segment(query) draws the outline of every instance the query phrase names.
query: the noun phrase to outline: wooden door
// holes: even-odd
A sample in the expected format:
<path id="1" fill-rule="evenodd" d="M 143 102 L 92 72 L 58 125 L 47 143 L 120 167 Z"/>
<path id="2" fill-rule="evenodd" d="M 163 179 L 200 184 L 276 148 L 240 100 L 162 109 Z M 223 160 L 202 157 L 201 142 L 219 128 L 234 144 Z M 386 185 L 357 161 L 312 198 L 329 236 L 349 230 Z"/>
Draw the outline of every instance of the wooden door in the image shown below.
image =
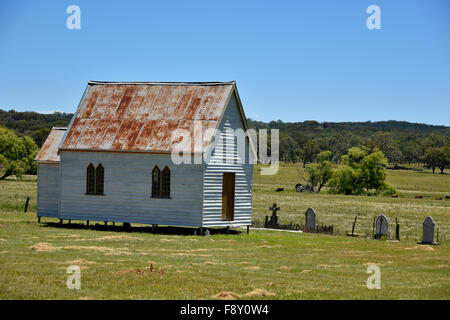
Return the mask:
<path id="1" fill-rule="evenodd" d="M 234 220 L 234 210 L 235 188 L 235 173 L 223 173 L 222 196 L 222 221 L 230 221 Z"/>

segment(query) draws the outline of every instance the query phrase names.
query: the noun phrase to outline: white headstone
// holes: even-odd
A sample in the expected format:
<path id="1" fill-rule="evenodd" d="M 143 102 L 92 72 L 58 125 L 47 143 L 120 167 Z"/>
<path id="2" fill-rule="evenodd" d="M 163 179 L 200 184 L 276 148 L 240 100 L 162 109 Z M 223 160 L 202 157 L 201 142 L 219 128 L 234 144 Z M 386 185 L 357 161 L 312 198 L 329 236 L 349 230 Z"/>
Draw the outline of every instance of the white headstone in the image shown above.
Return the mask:
<path id="1" fill-rule="evenodd" d="M 308 231 L 314 231 L 315 229 L 315 222 L 316 214 L 313 208 L 308 208 L 306 212 L 305 213 L 305 229 Z"/>
<path id="2" fill-rule="evenodd" d="M 378 216 L 376 220 L 376 228 L 375 237 L 378 238 L 384 235 L 387 235 L 388 231 L 388 221 L 386 217 L 382 214 L 383 215 Z"/>
<path id="3" fill-rule="evenodd" d="M 425 243 L 434 243 L 435 233 L 435 224 L 431 216 L 427 216 L 423 223 L 423 238 L 422 242 Z"/>

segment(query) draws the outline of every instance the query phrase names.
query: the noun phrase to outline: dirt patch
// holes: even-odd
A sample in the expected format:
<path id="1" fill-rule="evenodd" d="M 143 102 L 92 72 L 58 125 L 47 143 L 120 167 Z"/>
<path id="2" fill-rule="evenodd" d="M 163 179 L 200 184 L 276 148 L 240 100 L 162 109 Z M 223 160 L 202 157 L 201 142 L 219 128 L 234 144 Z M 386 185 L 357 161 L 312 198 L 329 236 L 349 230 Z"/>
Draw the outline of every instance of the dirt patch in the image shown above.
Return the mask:
<path id="1" fill-rule="evenodd" d="M 300 272 L 301 273 L 308 273 L 312 271 L 313 270 L 309 270 L 307 269 Z"/>
<path id="2" fill-rule="evenodd" d="M 95 300 L 95 298 L 88 297 L 86 296 L 84 296 L 82 297 L 77 298 L 80 300 Z"/>
<path id="3" fill-rule="evenodd" d="M 259 297 L 272 296 L 277 295 L 274 293 L 266 291 L 268 290 L 262 289 L 256 289 L 252 291 L 245 294 L 245 296 L 250 297 Z"/>
<path id="4" fill-rule="evenodd" d="M 211 255 L 207 254 L 188 253 L 182 252 L 178 252 L 180 253 L 175 253 L 171 254 L 174 256 L 191 257 L 211 257 Z"/>
<path id="5" fill-rule="evenodd" d="M 98 238 L 92 239 L 95 240 L 101 241 L 104 240 L 144 240 L 139 238 L 133 237 L 131 237 L 127 235 L 112 235 L 110 236 L 105 236 Z"/>
<path id="6" fill-rule="evenodd" d="M 260 267 L 258 266 L 248 266 L 250 267 L 246 267 L 243 269 L 250 270 L 260 270 Z"/>
<path id="7" fill-rule="evenodd" d="M 66 261 L 67 264 L 79 265 L 80 263 L 81 265 L 88 264 L 95 264 L 96 262 L 84 260 L 85 259 L 76 259 L 78 260 Z"/>
<path id="8" fill-rule="evenodd" d="M 279 270 L 290 270 L 291 268 L 287 266 L 281 266 L 280 265 Z"/>
<path id="9" fill-rule="evenodd" d="M 0 241 L 7 242 L 7 240 L 2 238 L 0 238 Z"/>
<path id="10" fill-rule="evenodd" d="M 57 247 L 45 242 L 43 243 L 39 243 L 34 245 L 30 247 L 30 249 L 41 252 L 52 252 L 65 249 L 88 250 L 90 250 L 103 253 L 107 255 L 115 255 L 130 254 L 130 252 L 128 252 L 126 248 L 122 248 L 118 249 L 114 248 L 97 246 L 61 246 Z"/>
<path id="11" fill-rule="evenodd" d="M 221 292 L 213 296 L 213 298 L 223 300 L 236 300 L 240 299 L 240 295 L 234 292 L 228 291 L 224 291 L 226 292 Z"/>
<path id="12" fill-rule="evenodd" d="M 44 242 L 45 243 L 38 243 L 30 247 L 30 249 L 41 252 L 52 252 L 60 249 L 57 247 L 55 247 L 49 244 Z"/>
<path id="13" fill-rule="evenodd" d="M 417 246 L 410 247 L 406 247 L 405 250 L 412 250 L 416 249 L 419 250 L 432 251 L 436 250 L 433 247 L 425 245 L 415 245 Z"/>

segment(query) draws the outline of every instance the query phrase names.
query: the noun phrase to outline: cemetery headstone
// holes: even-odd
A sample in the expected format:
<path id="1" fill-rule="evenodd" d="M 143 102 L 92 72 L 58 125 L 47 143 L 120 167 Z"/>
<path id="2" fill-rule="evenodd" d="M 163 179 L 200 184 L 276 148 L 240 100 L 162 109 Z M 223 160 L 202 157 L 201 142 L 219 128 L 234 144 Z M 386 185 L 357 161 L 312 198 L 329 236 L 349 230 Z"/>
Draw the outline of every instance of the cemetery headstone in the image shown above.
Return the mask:
<path id="1" fill-rule="evenodd" d="M 271 216 L 269 221 L 267 223 L 267 215 L 266 218 L 266 227 L 271 228 L 279 228 L 278 217 L 276 213 L 276 212 L 280 210 L 280 207 L 277 207 L 276 203 L 273 203 L 273 206 L 268 209 L 272 211 L 272 216 Z"/>
<path id="2" fill-rule="evenodd" d="M 305 213 L 305 230 L 310 232 L 314 232 L 316 227 L 316 221 L 315 223 L 316 214 L 313 208 L 308 208 L 306 212 Z"/>
<path id="3" fill-rule="evenodd" d="M 378 239 L 385 235 L 387 235 L 388 231 L 388 221 L 386 217 L 382 213 L 381 215 L 377 217 L 376 222 L 375 234 L 375 238 Z"/>
<path id="4" fill-rule="evenodd" d="M 423 235 L 422 244 L 435 244 L 435 223 L 433 220 L 431 216 L 427 216 L 423 223 Z"/>

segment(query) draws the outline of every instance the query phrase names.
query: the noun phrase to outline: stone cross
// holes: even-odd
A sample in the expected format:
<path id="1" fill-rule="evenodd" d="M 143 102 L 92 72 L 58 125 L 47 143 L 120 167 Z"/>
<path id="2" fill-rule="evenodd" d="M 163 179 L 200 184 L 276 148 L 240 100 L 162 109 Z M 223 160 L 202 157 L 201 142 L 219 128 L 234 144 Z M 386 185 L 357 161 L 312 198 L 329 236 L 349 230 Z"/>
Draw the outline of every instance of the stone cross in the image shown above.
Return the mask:
<path id="1" fill-rule="evenodd" d="M 268 209 L 272 211 L 272 216 L 270 217 L 270 221 L 268 222 L 268 226 L 274 228 L 279 226 L 278 222 L 278 218 L 276 213 L 280 210 L 280 207 L 277 207 L 275 202 L 274 204 L 273 202 L 273 206 Z"/>
<path id="2" fill-rule="evenodd" d="M 313 208 L 308 208 L 306 212 L 305 213 L 305 230 L 308 231 L 315 231 L 315 222 L 316 214 Z"/>
<path id="3" fill-rule="evenodd" d="M 382 214 L 376 218 L 376 227 L 375 238 L 378 239 L 382 237 L 380 236 L 387 235 L 388 231 L 388 221 L 386 217 Z"/>
<path id="4" fill-rule="evenodd" d="M 427 216 L 423 223 L 423 238 L 422 243 L 425 244 L 434 244 L 435 234 L 435 223 L 432 218 L 431 216 Z"/>

